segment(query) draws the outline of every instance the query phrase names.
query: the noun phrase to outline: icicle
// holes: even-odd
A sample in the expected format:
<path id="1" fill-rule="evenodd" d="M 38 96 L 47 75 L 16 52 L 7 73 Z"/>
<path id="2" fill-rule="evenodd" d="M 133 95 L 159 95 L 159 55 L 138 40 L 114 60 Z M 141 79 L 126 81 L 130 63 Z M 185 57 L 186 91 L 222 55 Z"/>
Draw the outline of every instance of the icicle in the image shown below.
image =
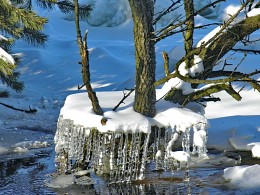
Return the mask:
<path id="1" fill-rule="evenodd" d="M 148 135 L 144 135 L 146 136 L 143 147 L 143 152 L 141 165 L 140 170 L 140 174 L 138 179 L 140 179 L 138 180 L 144 179 L 144 173 L 146 161 L 147 153 L 148 145 L 150 138 L 150 133 L 146 134 Z"/>
<path id="2" fill-rule="evenodd" d="M 185 128 L 183 132 L 184 132 L 183 137 L 182 143 L 182 147 L 184 152 L 188 152 L 189 154 L 190 150 L 190 128 L 188 127 L 186 128 Z"/>
<path id="3" fill-rule="evenodd" d="M 122 178 L 124 182 L 126 180 L 126 176 L 127 162 L 127 158 L 128 142 L 128 133 L 125 133 L 124 146 L 123 151 L 123 155 L 122 170 Z"/>
<path id="4" fill-rule="evenodd" d="M 135 146 L 134 157 L 135 155 L 134 162 L 134 179 L 137 180 L 139 176 L 139 172 L 140 158 L 141 142 L 141 137 L 140 133 L 136 133 L 137 135 L 135 136 L 136 140 L 135 139 L 135 144 L 136 148 Z"/>
<path id="5" fill-rule="evenodd" d="M 86 135 L 89 135 L 87 136 L 86 137 L 86 146 L 88 147 L 85 147 L 86 153 L 85 151 L 86 157 L 85 155 L 86 162 L 90 162 L 91 158 L 91 151 L 93 151 L 93 145 L 92 141 L 93 137 L 93 130 L 89 129 L 85 129 L 85 131 Z"/>
<path id="6" fill-rule="evenodd" d="M 207 138 L 207 130 L 206 125 L 202 124 L 200 125 L 194 125 L 193 128 L 194 133 L 193 140 L 193 154 L 198 154 L 198 156 L 202 156 L 207 155 L 207 150 L 206 146 Z"/>
<path id="7" fill-rule="evenodd" d="M 122 180 L 122 170 L 123 154 L 123 149 L 122 151 L 123 145 L 123 141 L 124 143 L 123 137 L 123 133 L 120 133 L 119 140 L 119 144 L 117 150 L 118 155 L 117 156 L 117 163 L 116 161 L 117 167 L 116 178 L 118 181 Z"/>
<path id="8" fill-rule="evenodd" d="M 112 181 L 113 183 L 114 179 L 114 170 L 115 172 L 114 168 L 115 170 L 114 166 L 115 162 L 114 157 L 115 157 L 114 153 L 115 147 L 115 133 L 112 133 L 110 142 L 111 142 L 110 158 L 110 181 Z"/>
<path id="9" fill-rule="evenodd" d="M 165 129 L 164 145 L 165 152 L 164 153 L 164 169 L 167 170 L 169 166 L 168 156 L 167 149 L 168 144 L 169 140 L 169 137 L 171 137 L 172 131 L 173 130 L 169 127 Z"/>
<path id="10" fill-rule="evenodd" d="M 133 174 L 132 176 L 133 166 L 134 155 L 133 153 L 134 147 L 135 133 L 130 134 L 132 135 L 130 145 L 128 159 L 128 163 L 129 161 L 128 165 L 127 180 L 129 181 L 133 180 L 132 179 Z"/>
<path id="11" fill-rule="evenodd" d="M 148 152 L 150 157 L 151 147 L 152 149 L 152 157 L 155 161 L 156 165 L 156 169 L 171 169 L 180 168 L 183 164 L 183 160 L 187 165 L 187 162 L 190 158 L 190 127 L 177 126 L 165 128 L 153 127 L 152 134 L 148 133 L 148 134 L 138 132 L 134 133 L 126 132 L 112 132 L 100 133 L 96 128 L 84 128 L 83 126 L 75 125 L 72 120 L 64 119 L 60 115 L 57 127 L 57 131 L 55 137 L 55 141 L 56 161 L 58 166 L 58 170 L 63 170 L 63 172 L 70 170 L 76 161 L 88 163 L 88 166 L 94 168 L 98 174 L 109 173 L 110 175 L 110 181 L 120 181 L 120 182 L 140 179 L 144 179 L 145 168 L 148 158 Z M 206 155 L 207 151 L 206 147 L 207 137 L 207 125 L 203 123 L 199 123 L 192 126 L 194 134 L 193 139 L 193 154 Z M 180 138 L 183 138 L 182 142 L 183 151 L 173 151 L 175 145 Z M 148 151 L 148 144 L 150 146 Z"/>

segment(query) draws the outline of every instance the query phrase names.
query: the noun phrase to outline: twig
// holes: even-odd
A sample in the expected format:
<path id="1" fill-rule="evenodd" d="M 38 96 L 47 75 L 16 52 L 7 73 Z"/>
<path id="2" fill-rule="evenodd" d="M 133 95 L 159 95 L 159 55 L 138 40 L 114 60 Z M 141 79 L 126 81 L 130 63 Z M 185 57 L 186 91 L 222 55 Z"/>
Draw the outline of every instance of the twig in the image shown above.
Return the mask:
<path id="1" fill-rule="evenodd" d="M 84 83 L 83 85 L 79 86 L 78 84 L 78 90 L 82 89 L 85 85 Z"/>
<path id="2" fill-rule="evenodd" d="M 168 13 L 169 13 L 174 10 L 171 9 L 177 4 L 181 2 L 180 0 L 177 1 L 172 3 L 172 5 L 170 6 L 156 17 L 153 23 L 155 25 L 162 17 Z"/>
<path id="3" fill-rule="evenodd" d="M 120 104 L 124 103 L 124 100 L 136 89 L 128 89 L 130 90 L 126 95 L 124 92 L 124 96 L 123 99 L 111 110 L 115 111 L 116 111 L 116 110 L 120 105 Z"/>
<path id="4" fill-rule="evenodd" d="M 249 53 L 260 54 L 260 50 L 244 49 L 243 49 L 237 48 L 239 49 L 231 49 L 232 51 L 239 52 L 245 52 Z"/>
<path id="5" fill-rule="evenodd" d="M 211 97 L 209 98 L 201 98 L 200 102 L 207 102 L 212 101 L 215 102 L 220 101 L 222 100 L 218 97 Z"/>
<path id="6" fill-rule="evenodd" d="M 27 110 L 16 108 L 10 105 L 0 102 L 0 104 L 11 109 L 22 112 L 29 113 L 36 113 L 37 111 L 37 109 L 31 109 L 29 105 L 29 110 Z"/>

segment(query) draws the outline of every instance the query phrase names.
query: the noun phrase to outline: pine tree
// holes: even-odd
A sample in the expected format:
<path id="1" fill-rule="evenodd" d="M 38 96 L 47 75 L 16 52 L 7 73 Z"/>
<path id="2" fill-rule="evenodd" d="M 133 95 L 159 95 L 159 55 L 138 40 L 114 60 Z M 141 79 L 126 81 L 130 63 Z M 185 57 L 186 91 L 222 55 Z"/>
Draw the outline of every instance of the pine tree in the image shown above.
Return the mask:
<path id="1" fill-rule="evenodd" d="M 22 5 L 24 5 L 28 1 L 19 0 L 15 0 L 11 1 L 7 0 L 0 0 L 0 78 L 3 84 L 18 92 L 20 92 L 23 88 L 23 83 L 18 80 L 20 74 L 14 70 L 19 62 L 18 57 L 14 55 L 10 55 L 12 46 L 15 39 L 22 39 L 33 45 L 41 45 L 45 43 L 47 39 L 47 35 L 42 32 L 44 25 L 47 21 L 47 19 L 39 16 L 35 13 L 29 9 L 25 9 Z M 7 95 L 7 93 L 0 93 L 0 95 L 3 94 Z"/>

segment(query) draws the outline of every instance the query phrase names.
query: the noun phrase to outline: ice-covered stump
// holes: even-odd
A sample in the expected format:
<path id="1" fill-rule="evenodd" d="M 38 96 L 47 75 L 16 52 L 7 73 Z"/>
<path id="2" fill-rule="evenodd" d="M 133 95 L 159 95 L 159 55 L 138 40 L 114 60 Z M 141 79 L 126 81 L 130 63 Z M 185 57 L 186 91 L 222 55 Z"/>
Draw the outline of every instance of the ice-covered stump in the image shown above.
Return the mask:
<path id="1" fill-rule="evenodd" d="M 74 171 L 78 168 L 81 169 L 89 169 L 93 168 L 97 174 L 109 174 L 112 181 L 128 181 L 142 179 L 145 167 L 147 156 L 147 151 L 150 134 L 135 132 L 137 133 L 121 132 L 107 132 L 103 133 L 94 128 L 90 129 L 78 125 L 74 125 L 72 120 L 64 119 L 60 116 L 58 123 L 57 132 L 55 136 L 56 149 L 55 147 L 56 155 L 56 160 L 58 171 L 64 173 Z"/>
<path id="2" fill-rule="evenodd" d="M 116 99 L 119 92 L 109 93 L 109 97 L 106 93 L 100 95 L 102 104 L 105 108 L 104 116 L 99 116 L 92 113 L 91 106 L 86 100 L 85 94 L 79 94 L 68 96 L 64 106 L 61 111 L 57 126 L 57 131 L 55 136 L 56 152 L 56 159 L 58 171 L 64 173 L 74 172 L 80 170 L 93 169 L 97 174 L 109 176 L 110 181 L 129 181 L 143 179 L 146 163 L 154 161 L 156 165 L 156 169 L 173 169 L 187 164 L 192 156 L 201 156 L 206 155 L 207 127 L 207 121 L 204 116 L 188 109 L 179 108 L 175 105 L 169 102 L 161 101 L 157 103 L 157 115 L 153 118 L 148 118 L 133 111 L 131 102 L 131 98 L 125 102 L 124 108 L 119 108 L 117 112 L 111 111 L 111 107 L 106 108 L 106 102 Z M 102 117 L 106 117 L 107 121 L 103 126 L 100 122 Z"/>

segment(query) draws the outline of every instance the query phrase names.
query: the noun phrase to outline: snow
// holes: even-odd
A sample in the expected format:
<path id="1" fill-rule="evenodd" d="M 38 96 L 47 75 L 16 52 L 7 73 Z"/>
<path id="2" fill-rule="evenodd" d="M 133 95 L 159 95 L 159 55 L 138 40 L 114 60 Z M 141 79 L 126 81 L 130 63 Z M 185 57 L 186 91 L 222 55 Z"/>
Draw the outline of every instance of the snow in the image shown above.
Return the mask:
<path id="1" fill-rule="evenodd" d="M 252 143 L 248 144 L 248 146 L 252 146 L 251 152 L 252 150 L 252 156 L 258 158 L 260 158 L 260 142 L 255 142 L 257 143 Z"/>
<path id="2" fill-rule="evenodd" d="M 6 62 L 12 64 L 16 63 L 15 62 L 12 56 L 3 49 L 0 47 L 0 58 L 4 60 Z"/>
<path id="3" fill-rule="evenodd" d="M 60 115 L 63 116 L 63 119 L 69 119 L 73 120 L 75 124 L 81 125 L 87 128 L 98 128 L 101 132 L 114 131 L 128 131 L 135 132 L 140 131 L 146 133 L 150 132 L 151 126 L 166 127 L 170 127 L 174 128 L 175 126 L 184 127 L 183 130 L 186 127 L 191 127 L 195 124 L 207 124 L 207 119 L 203 116 L 199 114 L 193 112 L 187 109 L 178 108 L 177 105 L 162 100 L 156 103 L 157 115 L 153 119 L 142 115 L 134 111 L 132 107 L 133 102 L 134 94 L 132 94 L 125 100 L 123 105 L 119 107 L 117 111 L 112 111 L 113 107 L 122 99 L 123 95 L 121 91 L 116 91 L 112 92 L 98 92 L 97 95 L 99 98 L 100 104 L 105 111 L 103 116 L 95 115 L 92 110 L 90 101 L 88 99 L 87 93 L 82 93 L 70 95 L 66 98 L 65 104 L 60 111 Z M 101 120 L 103 117 L 107 119 L 106 125 L 101 125 Z"/>
<path id="4" fill-rule="evenodd" d="M 95 124 L 99 124 L 98 128 L 103 131 L 112 130 L 127 130 L 136 131 L 141 129 L 145 132 L 149 131 L 150 126 L 155 124 L 159 126 L 188 126 L 202 122 L 206 124 L 208 119 L 209 124 L 207 147 L 221 151 L 228 150 L 251 150 L 253 157 L 259 158 L 260 144 L 259 130 L 260 126 L 260 94 L 252 89 L 247 89 L 241 92 L 243 98 L 241 102 L 236 102 L 224 93 L 215 94 L 221 98 L 221 102 L 207 104 L 205 117 L 188 109 L 181 109 L 168 102 L 160 100 L 156 106 L 158 113 L 154 119 L 146 118 L 134 112 L 131 107 L 133 95 L 126 99 L 116 112 L 110 110 L 122 99 L 124 88 L 133 87 L 134 83 L 134 50 L 132 24 L 128 10 L 129 8 L 126 1 L 90 1 L 97 3 L 92 17 L 86 22 L 82 22 L 82 29 L 89 29 L 88 45 L 90 50 L 90 60 L 93 85 L 100 100 L 101 105 L 105 112 L 105 116 L 108 120 L 105 126 L 100 125 L 101 116 L 94 117 L 89 105 L 86 93 L 78 93 L 77 88 L 81 83 L 80 67 L 77 63 L 79 59 L 73 20 L 56 11 L 50 13 L 39 8 L 38 12 L 49 18 L 50 23 L 47 24 L 45 32 L 50 35 L 49 40 L 45 47 L 32 47 L 21 41 L 16 42 L 14 51 L 24 53 L 21 65 L 17 68 L 21 73 L 21 80 L 25 82 L 25 89 L 21 94 L 11 93 L 11 97 L 7 99 L 1 99 L 2 102 L 26 109 L 30 106 L 38 110 L 37 114 L 31 115 L 17 112 L 4 107 L 0 108 L 0 154 L 12 152 L 26 152 L 30 149 L 48 146 L 52 142 L 41 133 L 30 134 L 26 129 L 54 132 L 59 114 L 66 118 L 72 118 L 76 123 L 91 127 Z M 238 166 L 225 169 L 224 178 L 238 188 L 260 188 L 260 169 L 258 164 L 250 166 Z M 157 74 L 163 74 L 160 53 L 164 51 L 169 51 L 170 61 L 171 66 L 183 55 L 182 37 L 178 35 L 161 42 L 156 45 L 158 67 Z M 204 18 L 215 19 L 219 21 L 226 21 L 230 12 L 234 13 L 241 1 L 232 0 L 222 4 L 215 9 L 211 8 L 204 13 Z M 161 98 L 173 87 L 186 85 L 177 80 L 171 79 L 158 91 L 157 99 Z M 249 55 L 250 60 L 243 62 L 241 66 L 246 66 L 245 70 L 256 69 L 260 56 Z M 219 30 L 218 26 L 216 30 L 208 31 L 197 37 L 196 41 L 200 43 L 208 40 Z M 203 144 L 206 135 L 205 131 L 198 130 L 195 134 L 195 145 L 199 146 Z M 186 161 L 189 157 L 183 153 L 170 152 L 174 157 Z M 13 58 L 2 49 L 0 53 L 3 59 L 13 63 Z M 198 67 L 190 70 L 189 74 L 196 74 L 203 70 L 203 66 L 198 62 Z M 156 1 L 158 11 L 166 6 L 169 1 Z M 249 17 L 259 14 L 259 8 L 247 13 Z M 167 16 L 161 22 L 161 26 L 171 17 Z M 107 6 L 98 6 L 98 3 L 106 3 Z M 199 8 L 202 1 L 195 1 Z M 106 9 L 109 3 L 113 3 L 110 9 Z M 239 53 L 233 57 L 239 60 Z M 204 21 L 203 17 L 198 17 L 199 21 Z M 259 30 L 254 34 L 259 37 Z M 158 151 L 157 157 L 163 155 Z M 227 4 L 231 4 L 228 8 L 224 9 Z M 0 89 L 6 89 L 1 84 Z M 206 37 L 200 41 L 202 35 Z M 259 47 L 259 42 L 254 45 Z M 243 13 L 240 17 L 246 17 Z M 63 184 L 58 182 L 57 186 Z M 190 88 L 186 86 L 185 90 Z"/>
<path id="5" fill-rule="evenodd" d="M 256 164 L 257 165 L 247 166 L 238 166 L 227 168 L 224 171 L 224 177 L 226 180 L 230 180 L 230 183 L 233 185 L 243 189 L 250 190 L 259 188 L 260 184 L 260 165 Z M 248 194 L 252 193 L 251 191 L 247 192 Z"/>
<path id="6" fill-rule="evenodd" d="M 186 152 L 182 151 L 174 151 L 176 152 L 172 152 L 170 153 L 170 157 L 171 157 L 175 159 L 180 162 L 188 162 L 190 159 L 190 154 Z"/>

